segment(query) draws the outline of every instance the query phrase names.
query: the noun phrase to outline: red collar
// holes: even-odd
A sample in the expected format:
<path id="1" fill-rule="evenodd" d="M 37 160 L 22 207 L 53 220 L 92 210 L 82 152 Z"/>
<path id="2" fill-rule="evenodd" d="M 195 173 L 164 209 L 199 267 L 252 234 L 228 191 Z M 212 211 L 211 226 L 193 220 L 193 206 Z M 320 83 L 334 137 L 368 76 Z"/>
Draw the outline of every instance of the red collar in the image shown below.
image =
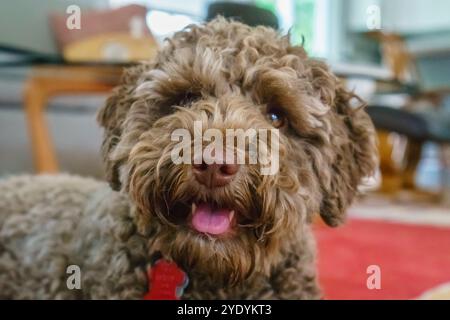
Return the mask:
<path id="1" fill-rule="evenodd" d="M 179 300 L 188 284 L 188 278 L 185 272 L 176 265 L 177 264 L 164 259 L 160 259 L 155 262 L 151 268 L 148 268 L 147 273 L 149 287 L 147 292 L 144 297 L 144 300 Z"/>

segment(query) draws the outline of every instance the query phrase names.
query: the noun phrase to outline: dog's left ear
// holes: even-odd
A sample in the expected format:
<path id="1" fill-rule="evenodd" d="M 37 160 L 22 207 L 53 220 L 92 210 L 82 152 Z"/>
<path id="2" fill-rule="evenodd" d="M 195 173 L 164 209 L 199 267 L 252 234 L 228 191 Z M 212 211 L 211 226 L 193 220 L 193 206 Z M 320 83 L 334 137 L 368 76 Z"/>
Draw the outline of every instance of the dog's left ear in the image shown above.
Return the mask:
<path id="1" fill-rule="evenodd" d="M 320 214 L 323 220 L 330 226 L 337 226 L 345 220 L 346 210 L 353 200 L 358 190 L 358 186 L 363 178 L 371 176 L 378 166 L 378 155 L 375 131 L 372 121 L 364 109 L 364 104 L 359 97 L 345 89 L 344 85 L 333 75 L 323 63 L 315 61 L 312 66 L 315 88 L 319 93 L 323 102 L 331 108 L 329 114 L 331 131 L 329 136 L 330 140 L 325 149 L 329 169 L 318 172 L 323 196 L 320 207 Z"/>

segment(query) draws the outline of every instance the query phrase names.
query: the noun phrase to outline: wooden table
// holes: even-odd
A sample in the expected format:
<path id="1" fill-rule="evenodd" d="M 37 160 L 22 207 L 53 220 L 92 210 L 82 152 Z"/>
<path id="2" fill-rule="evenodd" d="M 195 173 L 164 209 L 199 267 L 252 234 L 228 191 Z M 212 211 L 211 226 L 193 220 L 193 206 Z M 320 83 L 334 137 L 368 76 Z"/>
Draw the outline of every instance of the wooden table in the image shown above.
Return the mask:
<path id="1" fill-rule="evenodd" d="M 25 102 L 25 111 L 27 119 L 32 147 L 34 165 L 37 173 L 55 173 L 59 170 L 54 148 L 45 115 L 49 100 L 54 97 L 64 95 L 102 93 L 109 93 L 118 83 L 122 72 L 123 66 L 100 65 L 40 65 L 33 68 L 26 82 L 24 94 Z"/>

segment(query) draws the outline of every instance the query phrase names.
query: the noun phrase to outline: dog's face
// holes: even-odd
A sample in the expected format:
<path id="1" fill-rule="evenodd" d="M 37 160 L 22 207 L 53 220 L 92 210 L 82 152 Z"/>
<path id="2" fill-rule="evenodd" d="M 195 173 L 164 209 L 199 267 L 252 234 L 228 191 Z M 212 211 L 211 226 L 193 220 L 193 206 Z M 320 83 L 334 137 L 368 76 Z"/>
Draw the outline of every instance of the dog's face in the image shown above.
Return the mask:
<path id="1" fill-rule="evenodd" d="M 288 39 L 267 28 L 251 28 L 238 23 L 217 19 L 203 26 L 195 26 L 178 33 L 168 41 L 153 63 L 131 69 L 125 74 L 122 86 L 118 88 L 99 114 L 99 122 L 105 129 L 103 152 L 109 181 L 113 188 L 129 194 L 139 211 L 143 227 L 152 225 L 151 245 L 190 271 L 201 273 L 213 279 L 235 282 L 243 279 L 256 271 L 265 272 L 278 260 L 286 245 L 294 240 L 315 213 L 319 213 L 328 224 L 334 226 L 343 221 L 345 210 L 352 200 L 362 177 L 371 174 L 377 164 L 373 125 L 364 110 L 350 107 L 350 102 L 354 96 L 346 91 L 323 63 L 308 58 L 302 48 L 289 45 Z M 209 152 L 214 161 L 205 160 L 207 145 L 204 134 L 209 129 L 218 129 L 227 140 L 227 128 L 277 133 L 269 138 L 259 134 L 255 140 L 258 148 L 266 150 L 267 163 L 249 162 L 248 153 L 244 163 L 237 163 L 238 146 L 236 140 L 222 148 Z M 180 145 L 180 136 L 173 134 L 180 131 L 192 135 L 179 155 L 192 159 L 192 163 L 174 161 L 173 150 Z M 263 166 L 275 162 L 277 170 L 263 175 Z M 200 160 L 194 149 L 199 136 L 204 138 L 200 143 Z M 233 154 L 234 161 L 226 161 Z M 245 148 L 251 144 L 248 138 Z"/>

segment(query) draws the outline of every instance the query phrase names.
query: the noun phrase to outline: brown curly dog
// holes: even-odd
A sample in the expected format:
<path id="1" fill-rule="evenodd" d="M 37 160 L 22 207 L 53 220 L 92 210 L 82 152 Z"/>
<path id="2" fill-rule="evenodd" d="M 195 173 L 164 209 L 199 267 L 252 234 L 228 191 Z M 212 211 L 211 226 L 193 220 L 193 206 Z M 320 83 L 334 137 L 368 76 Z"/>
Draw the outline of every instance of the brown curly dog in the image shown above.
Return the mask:
<path id="1" fill-rule="evenodd" d="M 321 298 L 316 279 L 314 245 L 310 224 L 315 214 L 319 214 L 328 225 L 336 226 L 345 220 L 345 212 L 355 196 L 362 178 L 371 174 L 377 165 L 376 147 L 373 124 L 363 108 L 353 105 L 353 101 L 362 104 L 353 94 L 348 92 L 323 62 L 308 58 L 303 48 L 291 45 L 288 39 L 270 28 L 260 27 L 254 28 L 220 18 L 204 25 L 188 27 L 168 40 L 154 61 L 130 69 L 98 115 L 98 121 L 105 130 L 102 152 L 110 187 L 101 182 L 67 175 L 10 178 L 0 182 L 0 298 L 21 298 L 143 299 L 151 282 L 147 274 L 157 252 L 167 262 L 175 263 L 190 279 L 181 299 L 244 299 L 249 298 L 312 299 Z M 261 175 L 261 163 L 239 164 L 216 160 L 228 153 L 211 152 L 214 162 L 174 163 L 172 151 L 181 141 L 173 138 L 174 131 L 181 128 L 195 136 L 196 122 L 201 124 L 201 134 L 207 130 L 250 129 L 278 130 L 279 168 L 275 174 Z M 80 288 L 68 288 L 68 268 L 71 264 L 78 266 L 81 276 Z"/>

